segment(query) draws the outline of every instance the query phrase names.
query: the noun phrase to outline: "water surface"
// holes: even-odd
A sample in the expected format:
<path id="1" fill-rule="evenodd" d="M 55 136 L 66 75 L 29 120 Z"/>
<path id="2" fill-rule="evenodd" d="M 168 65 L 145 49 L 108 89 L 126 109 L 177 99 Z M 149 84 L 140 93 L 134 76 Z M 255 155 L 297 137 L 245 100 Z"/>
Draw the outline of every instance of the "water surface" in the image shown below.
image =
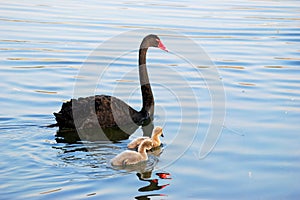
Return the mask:
<path id="1" fill-rule="evenodd" d="M 300 31 L 299 15 L 300 7 L 298 1 L 272 1 L 268 0 L 239 2 L 234 0 L 201 2 L 195 1 L 156 1 L 152 2 L 122 1 L 114 2 L 82 1 L 18 1 L 2 3 L 0 12 L 1 74 L 0 108 L 1 182 L 1 199 L 54 199 L 58 198 L 79 199 L 90 198 L 99 199 L 142 199 L 146 196 L 151 199 L 295 199 L 299 196 L 300 152 L 299 148 L 300 90 L 300 53 L 299 42 Z M 149 51 L 149 71 L 156 102 L 154 125 L 164 125 L 165 137 L 162 155 L 157 161 L 155 156 L 151 157 L 150 164 L 163 163 L 169 158 L 164 158 L 171 146 L 181 149 L 189 148 L 179 159 L 163 168 L 156 169 L 150 174 L 137 175 L 138 170 L 129 171 L 112 169 L 107 163 L 110 158 L 125 149 L 129 139 L 114 143 L 101 141 L 84 144 L 61 143 L 56 140 L 56 128 L 46 128 L 45 126 L 55 122 L 52 113 L 59 111 L 61 103 L 73 97 L 74 83 L 81 78 L 78 73 L 88 57 L 102 42 L 127 31 L 131 31 L 138 28 L 149 28 L 153 34 L 162 30 L 179 32 L 192 40 L 203 48 L 217 67 L 225 93 L 226 114 L 221 136 L 212 152 L 203 159 L 199 159 L 199 151 L 211 122 L 212 108 L 210 93 L 202 77 L 191 73 L 187 63 L 174 55 L 155 50 Z M 133 51 L 117 59 L 110 67 L 106 75 L 95 91 L 99 93 L 113 94 L 128 102 L 137 109 L 141 106 L 136 67 L 137 63 L 137 53 Z M 163 70 L 158 74 L 159 68 L 178 70 L 183 79 L 188 81 L 195 92 L 199 105 L 189 104 L 195 98 L 187 95 L 181 105 L 172 90 L 168 90 L 168 70 Z M 188 127 L 200 121 L 193 144 L 172 144 L 176 137 L 186 134 L 180 131 L 180 127 Z M 182 120 L 181 111 L 199 110 L 200 116 L 188 115 Z M 202 75 L 208 67 L 199 65 L 197 69 Z M 180 88 L 182 81 L 176 78 L 173 87 Z M 142 130 L 138 128 L 132 138 L 142 134 Z M 124 87 L 134 91 L 129 97 Z M 169 173 L 168 178 L 156 173 Z M 160 37 L 168 41 L 168 34 Z M 113 90 L 118 85 L 119 90 Z"/>

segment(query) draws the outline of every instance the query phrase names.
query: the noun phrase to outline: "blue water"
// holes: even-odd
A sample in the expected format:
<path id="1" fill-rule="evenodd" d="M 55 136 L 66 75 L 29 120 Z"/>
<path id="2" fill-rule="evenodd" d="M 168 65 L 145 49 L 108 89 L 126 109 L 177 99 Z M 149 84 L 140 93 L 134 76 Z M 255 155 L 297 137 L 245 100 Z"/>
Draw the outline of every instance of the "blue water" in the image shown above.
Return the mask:
<path id="1" fill-rule="evenodd" d="M 236 1 L 232 0 L 218 1 L 156 1 L 152 2 L 122 1 L 66 1 L 18 1 L 2 3 L 0 10 L 0 71 L 1 77 L 0 88 L 0 158 L 0 199 L 143 199 L 147 196 L 151 199 L 295 199 L 299 198 L 300 161 L 299 126 L 300 112 L 300 29 L 299 16 L 300 6 L 298 1 Z M 92 63 L 101 66 L 109 65 L 102 78 L 97 80 L 97 85 L 87 86 L 83 92 L 115 95 L 139 110 L 141 103 L 138 81 L 136 48 L 125 52 L 113 46 L 100 46 L 113 38 L 117 38 L 129 31 L 137 32 L 140 28 L 159 35 L 166 46 L 170 48 L 170 54 L 152 48 L 148 54 L 148 70 L 155 97 L 156 108 L 153 123 L 164 127 L 165 136 L 162 140 L 164 145 L 160 156 L 151 155 L 147 166 L 153 173 L 143 173 L 143 180 L 136 175 L 142 172 L 141 168 L 126 171 L 112 168 L 108 163 L 110 158 L 124 150 L 131 139 L 143 134 L 140 127 L 129 139 L 114 143 L 103 141 L 70 144 L 59 142 L 56 137 L 57 128 L 44 127 L 55 122 L 52 113 L 59 111 L 61 104 L 75 95 L 78 84 L 88 82 L 95 73 L 91 72 L 87 77 L 82 76 L 82 69 Z M 193 67 L 173 51 L 177 47 L 197 56 L 199 52 L 181 45 L 185 37 L 201 47 L 213 63 L 217 78 L 218 89 L 209 84 L 210 77 L 206 77 L 211 67 L 199 62 Z M 108 57 L 91 57 L 98 48 L 122 54 L 113 63 L 107 63 Z M 208 134 L 217 136 L 211 152 L 200 159 L 200 151 Z M 137 48 L 143 35 L 123 44 Z M 216 105 L 225 108 L 217 115 L 221 118 L 214 118 L 214 109 Z M 210 127 L 221 126 L 220 132 L 209 132 Z M 160 176 L 156 173 L 169 173 L 168 177 Z M 221 96 L 213 96 L 221 88 Z M 147 192 L 142 188 L 149 185 Z M 215 106 L 214 97 L 218 100 Z"/>

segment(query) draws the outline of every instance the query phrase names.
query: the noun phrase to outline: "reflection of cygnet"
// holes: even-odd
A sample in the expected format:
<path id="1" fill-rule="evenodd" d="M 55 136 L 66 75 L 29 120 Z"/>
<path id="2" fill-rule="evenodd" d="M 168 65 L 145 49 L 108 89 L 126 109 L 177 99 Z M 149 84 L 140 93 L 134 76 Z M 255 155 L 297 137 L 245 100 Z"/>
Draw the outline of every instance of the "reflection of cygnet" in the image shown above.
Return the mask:
<path id="1" fill-rule="evenodd" d="M 161 143 L 159 136 L 165 137 L 163 135 L 162 128 L 160 127 L 156 127 L 153 131 L 151 137 L 151 139 L 153 143 L 153 148 L 158 147 L 162 144 Z M 143 141 L 146 139 L 149 139 L 149 137 L 139 137 L 132 141 L 127 145 L 128 148 L 133 149 L 138 147 L 141 143 Z"/>
<path id="2" fill-rule="evenodd" d="M 138 152 L 127 150 L 119 154 L 111 160 L 111 164 L 114 166 L 123 166 L 136 164 L 142 161 L 144 161 L 148 160 L 148 157 L 146 151 L 151 149 L 153 147 L 152 140 L 150 139 L 145 139 L 140 145 L 138 149 Z"/>

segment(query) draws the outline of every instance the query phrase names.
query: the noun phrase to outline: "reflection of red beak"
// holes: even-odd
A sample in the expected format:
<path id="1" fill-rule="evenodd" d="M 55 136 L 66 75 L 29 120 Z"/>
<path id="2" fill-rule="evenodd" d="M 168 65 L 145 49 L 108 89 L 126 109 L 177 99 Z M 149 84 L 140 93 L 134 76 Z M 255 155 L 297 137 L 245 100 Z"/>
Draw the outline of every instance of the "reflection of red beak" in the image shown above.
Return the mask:
<path id="1" fill-rule="evenodd" d="M 167 49 L 161 41 L 162 40 L 158 40 L 159 44 L 158 43 L 158 48 L 159 48 L 167 52 L 169 51 Z"/>
<path id="2" fill-rule="evenodd" d="M 173 179 L 170 177 L 170 173 L 156 173 L 157 177 L 158 176 L 162 179 Z"/>

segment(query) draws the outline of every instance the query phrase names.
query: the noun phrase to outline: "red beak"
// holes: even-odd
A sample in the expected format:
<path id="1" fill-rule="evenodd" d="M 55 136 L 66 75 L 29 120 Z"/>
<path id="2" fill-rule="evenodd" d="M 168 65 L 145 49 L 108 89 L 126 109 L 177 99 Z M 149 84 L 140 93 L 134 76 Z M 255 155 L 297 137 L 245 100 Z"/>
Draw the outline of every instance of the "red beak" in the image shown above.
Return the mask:
<path id="1" fill-rule="evenodd" d="M 158 48 L 159 48 L 167 52 L 168 52 L 167 48 L 165 47 L 163 43 L 159 40 L 158 39 L 159 45 L 158 43 Z"/>

